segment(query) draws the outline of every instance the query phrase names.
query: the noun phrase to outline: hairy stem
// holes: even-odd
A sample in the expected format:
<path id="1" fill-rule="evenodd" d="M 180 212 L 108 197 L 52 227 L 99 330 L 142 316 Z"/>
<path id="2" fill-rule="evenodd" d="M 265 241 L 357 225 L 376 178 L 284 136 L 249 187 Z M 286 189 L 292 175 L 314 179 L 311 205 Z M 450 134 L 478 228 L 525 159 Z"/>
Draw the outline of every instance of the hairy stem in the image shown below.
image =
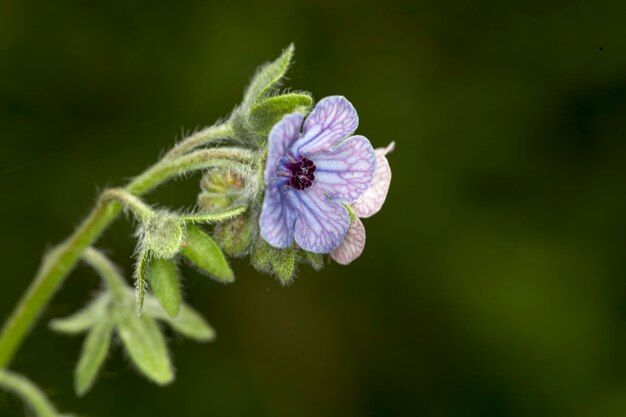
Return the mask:
<path id="1" fill-rule="evenodd" d="M 105 192 L 98 201 L 94 209 L 69 238 L 46 256 L 34 280 L 7 321 L 0 336 L 0 368 L 6 368 L 42 310 L 67 276 L 73 269 L 87 247 L 92 245 L 119 214 L 123 207 L 118 201 L 112 200 Z M 135 196 L 139 196 L 152 190 L 165 181 L 192 171 L 218 166 L 242 164 L 253 164 L 255 160 L 253 152 L 244 149 L 232 148 L 215 148 L 199 150 L 173 159 L 163 159 L 136 178 L 124 190 Z"/>
<path id="2" fill-rule="evenodd" d="M 206 128 L 191 135 L 181 142 L 169 152 L 165 155 L 164 159 L 172 159 L 189 152 L 199 147 L 204 146 L 219 140 L 228 138 L 233 136 L 234 132 L 231 125 L 227 123 L 217 125 Z"/>
<path id="3" fill-rule="evenodd" d="M 105 203 L 109 201 L 116 201 L 123 205 L 127 209 L 131 210 L 138 220 L 142 221 L 146 221 L 154 215 L 154 211 L 145 203 L 139 198 L 124 189 L 108 189 L 102 193 L 100 200 Z"/>

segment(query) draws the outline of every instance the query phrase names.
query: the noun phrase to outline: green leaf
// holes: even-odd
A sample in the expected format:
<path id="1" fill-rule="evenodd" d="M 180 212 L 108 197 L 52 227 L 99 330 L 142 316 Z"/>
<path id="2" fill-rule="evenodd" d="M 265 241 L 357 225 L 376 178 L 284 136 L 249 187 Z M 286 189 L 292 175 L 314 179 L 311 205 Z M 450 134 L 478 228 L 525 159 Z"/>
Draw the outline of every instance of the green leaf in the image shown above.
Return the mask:
<path id="1" fill-rule="evenodd" d="M 136 309 L 137 315 L 140 315 L 142 311 L 145 297 L 146 287 L 146 274 L 148 266 L 149 258 L 149 251 L 143 247 L 138 249 L 138 259 L 136 264 L 135 277 L 135 289 Z"/>
<path id="2" fill-rule="evenodd" d="M 40 389 L 35 384 L 25 377 L 16 373 L 6 370 L 0 369 L 0 388 L 10 392 L 21 398 L 28 407 L 37 417 L 70 417 L 72 416 L 60 414 Z"/>
<path id="3" fill-rule="evenodd" d="M 75 390 L 78 396 L 83 396 L 91 388 L 100 369 L 106 358 L 110 346 L 113 327 L 113 321 L 110 317 L 104 316 L 90 330 L 84 342 L 82 353 L 75 371 Z"/>
<path id="4" fill-rule="evenodd" d="M 261 135 L 266 136 L 275 124 L 281 120 L 285 115 L 293 113 L 297 111 L 304 115 L 308 114 L 313 102 L 312 97 L 307 93 L 289 93 L 265 99 L 252 107 L 250 115 L 250 122 L 252 129 Z"/>
<path id="5" fill-rule="evenodd" d="M 214 330 L 196 310 L 184 303 L 181 306 L 180 312 L 178 316 L 174 318 L 170 317 L 154 299 L 147 298 L 146 307 L 146 313 L 157 319 L 162 320 L 172 327 L 176 331 L 181 334 L 194 340 L 203 342 L 214 340 L 216 335 Z"/>
<path id="6" fill-rule="evenodd" d="M 326 258 L 324 254 L 315 253 L 306 251 L 302 251 L 304 255 L 303 258 L 304 261 L 315 270 L 317 271 L 321 270 L 325 266 Z"/>
<path id="7" fill-rule="evenodd" d="M 60 319 L 55 319 L 50 322 L 50 328 L 56 332 L 68 334 L 76 334 L 85 332 L 96 323 L 98 319 L 107 314 L 106 311 L 111 299 L 110 294 L 105 292 L 97 297 L 83 309 L 76 313 L 68 317 Z"/>
<path id="8" fill-rule="evenodd" d="M 188 225 L 185 243 L 186 243 L 181 252 L 185 257 L 202 270 L 206 272 L 211 276 L 222 282 L 234 282 L 234 275 L 223 253 L 217 244 L 210 236 L 194 225 Z"/>
<path id="9" fill-rule="evenodd" d="M 173 371 L 164 338 L 158 325 L 155 320 L 146 314 L 138 316 L 128 309 L 127 311 L 118 311 L 117 328 L 118 333 L 129 356 L 132 361 L 137 367 L 147 378 L 160 385 L 164 385 L 173 381 L 174 377 Z"/>
<path id="10" fill-rule="evenodd" d="M 146 275 L 154 294 L 164 309 L 171 317 L 175 317 L 179 314 L 181 302 L 181 296 L 179 284 L 179 277 L 175 261 L 166 259 L 155 259 L 148 260 L 146 267 Z"/>
<path id="11" fill-rule="evenodd" d="M 269 95 L 278 88 L 290 65 L 293 57 L 294 49 L 294 45 L 290 44 L 276 60 L 263 65 L 259 68 L 245 92 L 242 107 L 247 110 L 251 108 L 260 99 Z"/>

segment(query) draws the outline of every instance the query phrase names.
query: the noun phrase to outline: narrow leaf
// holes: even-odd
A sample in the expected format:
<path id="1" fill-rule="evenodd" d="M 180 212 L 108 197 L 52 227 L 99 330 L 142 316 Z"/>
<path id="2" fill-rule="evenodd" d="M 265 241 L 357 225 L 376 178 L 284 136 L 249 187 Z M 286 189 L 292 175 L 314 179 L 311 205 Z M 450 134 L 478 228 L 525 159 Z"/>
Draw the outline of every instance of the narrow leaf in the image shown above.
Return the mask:
<path id="1" fill-rule="evenodd" d="M 97 320 L 97 319 L 107 314 L 106 309 L 110 301 L 110 293 L 103 293 L 95 299 L 83 309 L 68 317 L 60 319 L 55 319 L 50 322 L 50 328 L 58 333 L 75 334 L 86 332 Z"/>
<path id="2" fill-rule="evenodd" d="M 262 135 L 267 135 L 273 126 L 278 122 L 286 115 L 298 111 L 304 115 L 308 114 L 313 102 L 313 100 L 308 93 L 290 93 L 272 97 L 270 97 L 253 106 L 250 115 L 250 122 L 253 129 L 258 133 Z"/>
<path id="3" fill-rule="evenodd" d="M 164 309 L 171 317 L 175 317 L 179 314 L 181 301 L 181 296 L 179 284 L 179 277 L 175 261 L 172 259 L 155 259 L 148 260 L 146 268 L 146 275 L 154 294 Z"/>
<path id="4" fill-rule="evenodd" d="M 294 50 L 294 45 L 292 44 L 287 47 L 277 59 L 262 66 L 258 69 L 247 89 L 244 96 L 243 107 L 247 109 L 251 108 L 253 104 L 263 97 L 267 95 L 277 88 L 280 82 L 286 73 L 292 61 Z"/>
<path id="5" fill-rule="evenodd" d="M 130 311 L 120 312 L 120 316 L 117 321 L 118 333 L 129 356 L 132 361 L 137 367 L 147 378 L 160 385 L 164 385 L 173 381 L 174 377 L 173 371 L 164 338 L 155 320 L 147 315 L 138 316 Z"/>
<path id="6" fill-rule="evenodd" d="M 135 277 L 135 287 L 136 309 L 137 315 L 141 314 L 143 307 L 145 295 L 146 281 L 146 276 L 147 266 L 149 259 L 149 251 L 144 248 L 140 248 L 138 252 L 138 259 L 136 264 Z"/>
<path id="7" fill-rule="evenodd" d="M 78 396 L 82 396 L 90 390 L 100 369 L 106 358 L 110 346 L 113 327 L 113 320 L 109 317 L 104 316 L 90 330 L 84 342 L 82 353 L 75 371 L 75 390 Z"/>
<path id="8" fill-rule="evenodd" d="M 23 376 L 7 370 L 0 369 L 0 387 L 20 397 L 36 417 L 71 417 L 67 415 L 64 416 L 57 412 L 55 408 L 41 390 L 32 382 Z"/>
<path id="9" fill-rule="evenodd" d="M 146 313 L 157 319 L 162 320 L 172 327 L 176 331 L 184 336 L 201 342 L 214 340 L 216 335 L 214 330 L 196 310 L 184 303 L 181 306 L 180 312 L 178 316 L 174 318 L 170 317 L 154 299 L 148 297 L 146 300 Z"/>
<path id="10" fill-rule="evenodd" d="M 188 225 L 185 243 L 181 253 L 194 264 L 202 270 L 206 272 L 211 276 L 222 282 L 234 282 L 234 275 L 222 251 L 212 238 L 197 227 L 193 225 Z"/>

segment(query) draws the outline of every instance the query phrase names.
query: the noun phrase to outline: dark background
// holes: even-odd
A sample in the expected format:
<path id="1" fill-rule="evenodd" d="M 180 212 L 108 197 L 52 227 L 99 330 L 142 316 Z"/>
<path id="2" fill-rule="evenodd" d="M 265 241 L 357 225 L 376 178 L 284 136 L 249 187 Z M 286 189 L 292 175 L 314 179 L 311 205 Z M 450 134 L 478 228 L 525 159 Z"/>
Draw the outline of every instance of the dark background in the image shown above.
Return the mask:
<path id="1" fill-rule="evenodd" d="M 205 346 L 170 335 L 170 345 L 177 369 L 177 381 L 162 389 L 137 376 L 118 348 L 110 357 L 95 389 L 81 400 L 72 393 L 72 373 L 83 338 L 52 335 L 44 323 L 79 308 L 99 286 L 97 276 L 82 266 L 67 281 L 12 364 L 43 387 L 60 409 L 96 417 L 307 416 L 508 416 L 626 416 L 626 231 L 624 187 L 626 176 L 626 2 L 621 0 L 545 1 L 342 2 L 322 0 L 245 3 L 236 1 L 63 1 L 3 0 L 0 4 L 0 315 L 4 320 L 28 285 L 44 250 L 69 234 L 105 186 L 119 185 L 148 166 L 184 132 L 212 123 L 232 110 L 257 65 L 276 56 L 293 40 L 296 45 L 296 64 L 290 73 L 289 87 L 311 90 L 316 98 L 342 93 L 354 103 L 362 120 L 358 131 L 379 147 L 396 140 L 398 150 L 390 156 L 394 177 L 385 209 L 367 222 L 368 244 L 363 256 L 348 267 L 332 265 L 319 274 L 303 266 L 295 284 L 287 288 L 251 269 L 244 260 L 234 262 L 238 283 L 224 287 L 184 267 L 186 298 L 218 329 L 218 341 Z M 130 275 L 134 245 L 130 223 L 119 220 L 100 243 Z M 150 194 L 149 201 L 191 207 L 197 192 L 197 176 Z M 0 393 L 0 415 L 22 416 L 22 405 L 12 397 Z"/>

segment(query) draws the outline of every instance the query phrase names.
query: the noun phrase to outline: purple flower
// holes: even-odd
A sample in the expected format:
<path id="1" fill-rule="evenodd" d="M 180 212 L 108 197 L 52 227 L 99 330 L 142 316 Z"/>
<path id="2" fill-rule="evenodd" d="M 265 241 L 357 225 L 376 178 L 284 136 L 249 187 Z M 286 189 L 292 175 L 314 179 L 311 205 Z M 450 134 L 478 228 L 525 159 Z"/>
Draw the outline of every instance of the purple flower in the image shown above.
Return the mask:
<path id="1" fill-rule="evenodd" d="M 269 135 L 269 146 L 265 172 L 266 192 L 260 217 L 260 235 L 271 245 L 280 248 L 290 247 L 294 241 L 305 250 L 318 253 L 329 253 L 342 242 L 350 224 L 350 216 L 344 204 L 355 203 L 370 187 L 376 167 L 376 155 L 368 139 L 362 136 L 350 136 L 358 127 L 358 116 L 352 104 L 343 96 L 331 96 L 321 100 L 303 123 L 303 116 L 298 113 L 289 114 L 273 127 Z"/>

